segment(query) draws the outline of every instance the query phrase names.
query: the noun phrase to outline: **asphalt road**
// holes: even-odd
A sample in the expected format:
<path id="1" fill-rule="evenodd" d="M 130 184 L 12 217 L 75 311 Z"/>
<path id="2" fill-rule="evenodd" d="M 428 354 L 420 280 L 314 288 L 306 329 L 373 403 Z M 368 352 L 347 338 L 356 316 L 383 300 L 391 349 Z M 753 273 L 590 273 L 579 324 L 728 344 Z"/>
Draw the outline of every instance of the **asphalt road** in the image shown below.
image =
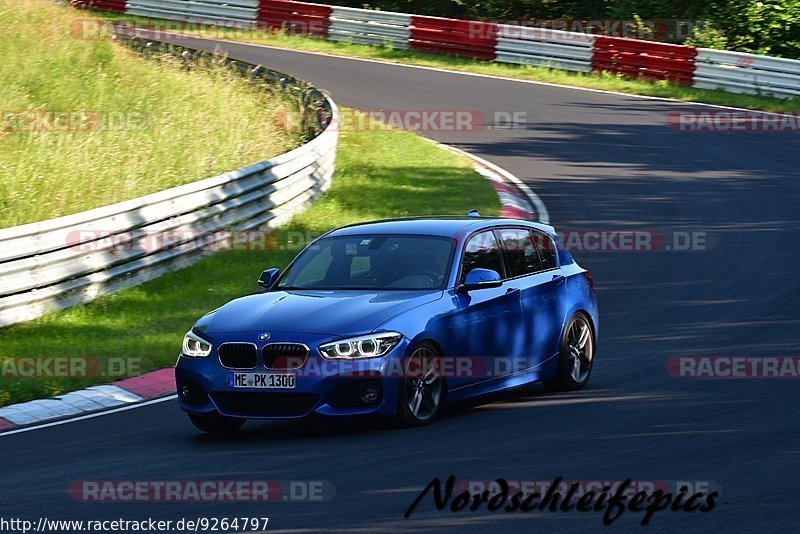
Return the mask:
<path id="1" fill-rule="evenodd" d="M 646 229 L 669 237 L 675 231 L 706 232 L 706 250 L 575 253 L 597 282 L 603 320 L 598 358 L 590 387 L 578 394 L 556 395 L 536 391 L 458 409 L 426 428 L 399 430 L 370 422 L 249 423 L 237 437 L 223 440 L 198 435 L 172 402 L 0 439 L 0 516 L 81 519 L 269 515 L 271 530 L 435 530 L 450 527 L 478 531 L 504 529 L 582 531 L 603 530 L 600 513 L 505 513 L 436 511 L 429 497 L 404 521 L 403 511 L 434 476 L 463 479 L 525 479 L 711 481 L 723 491 L 717 507 L 707 514 L 662 512 L 654 516 L 648 530 L 765 532 L 796 530 L 800 484 L 800 423 L 797 413 L 800 390 L 798 380 L 704 380 L 673 378 L 664 370 L 667 359 L 678 356 L 792 356 L 800 353 L 798 337 L 800 161 L 798 133 L 678 132 L 666 126 L 667 115 L 677 110 L 714 111 L 708 107 L 439 72 L 242 45 L 225 45 L 232 56 L 295 75 L 330 91 L 340 105 L 361 108 L 478 110 L 491 120 L 496 112 L 527 112 L 526 122 L 513 129 L 425 133 L 432 138 L 456 145 L 499 164 L 530 184 L 546 203 L 558 228 L 594 230 Z M 80 503 L 70 498 L 66 488 L 75 481 L 102 479 L 216 479 L 325 480 L 335 487 L 336 497 L 323 502 L 231 503 Z M 643 514 L 627 513 L 610 528 L 628 531 L 638 527 Z M 410 161 L 408 166 L 425 168 L 425 161 Z"/>

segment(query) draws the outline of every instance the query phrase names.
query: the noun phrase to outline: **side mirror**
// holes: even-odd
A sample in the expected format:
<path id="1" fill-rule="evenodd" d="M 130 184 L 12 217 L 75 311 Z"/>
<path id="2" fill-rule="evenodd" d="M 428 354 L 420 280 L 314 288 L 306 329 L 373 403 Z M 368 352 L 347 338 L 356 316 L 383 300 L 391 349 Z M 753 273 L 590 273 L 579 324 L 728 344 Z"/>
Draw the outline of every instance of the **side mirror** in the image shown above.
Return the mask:
<path id="1" fill-rule="evenodd" d="M 277 280 L 280 274 L 280 270 L 276 268 L 271 268 L 262 272 L 258 280 L 258 285 L 264 289 L 269 290 L 274 284 Z"/>
<path id="2" fill-rule="evenodd" d="M 466 292 L 483 289 L 496 288 L 502 286 L 502 281 L 499 273 L 491 269 L 475 268 L 470 271 L 467 275 L 465 282 L 458 288 L 460 292 Z"/>

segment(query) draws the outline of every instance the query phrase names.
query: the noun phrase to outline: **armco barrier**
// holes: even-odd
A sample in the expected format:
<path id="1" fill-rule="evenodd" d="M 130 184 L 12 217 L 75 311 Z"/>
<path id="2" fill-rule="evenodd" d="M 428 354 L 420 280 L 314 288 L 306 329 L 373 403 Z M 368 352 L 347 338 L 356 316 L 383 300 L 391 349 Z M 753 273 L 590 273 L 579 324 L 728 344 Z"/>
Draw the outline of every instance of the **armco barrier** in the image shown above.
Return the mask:
<path id="1" fill-rule="evenodd" d="M 497 39 L 497 24 L 471 21 L 413 15 L 412 20 L 410 40 L 411 48 L 428 51 L 458 55 L 487 60 L 495 60 L 495 47 Z"/>
<path id="2" fill-rule="evenodd" d="M 619 73 L 635 78 L 639 77 L 658 80 L 666 80 L 683 85 L 691 85 L 695 68 L 694 59 L 698 53 L 695 47 L 667 44 L 641 40 L 601 36 L 597 36 L 594 41 L 592 62 L 593 70 Z"/>
<path id="3" fill-rule="evenodd" d="M 800 61 L 766 56 L 706 49 L 698 49 L 695 74 L 693 86 L 698 88 L 723 90 L 738 93 L 767 95 L 784 98 L 800 96 Z"/>
<path id="4" fill-rule="evenodd" d="M 499 28 L 496 49 L 496 61 L 500 62 L 550 67 L 557 69 L 587 73 L 592 71 L 592 64 L 594 35 L 531 27 L 502 25 Z"/>
<path id="5" fill-rule="evenodd" d="M 244 231 L 274 227 L 286 221 L 295 213 L 317 198 L 329 187 L 334 169 L 338 137 L 338 111 L 333 101 L 304 82 L 244 62 L 227 62 L 260 83 L 296 92 L 310 110 L 321 115 L 323 130 L 309 142 L 285 154 L 232 172 L 127 201 L 55 219 L 0 230 L 0 327 L 26 321 L 48 312 L 62 309 L 155 278 L 168 271 L 185 267 L 199 260 L 208 249 L 223 240 L 231 230 Z M 210 57 L 180 48 L 139 42 L 148 53 L 160 50 L 180 54 L 185 61 Z M 164 242 L 152 247 L 152 237 L 170 235 L 191 235 L 191 240 L 176 247 Z M 123 242 L 124 246 L 109 246 L 110 241 Z"/>
<path id="6" fill-rule="evenodd" d="M 283 0 L 126 0 L 72 0 L 75 5 L 111 11 L 126 11 L 135 14 L 159 18 L 224 25 L 256 25 L 290 32 L 368 45 L 410 48 L 432 52 L 452 54 L 500 62 L 546 67 L 577 72 L 606 71 L 631 77 L 664 80 L 705 89 L 718 89 L 731 92 L 768 95 L 783 98 L 800 97 L 800 61 L 666 44 L 657 42 L 520 26 L 423 16 Z"/>
<path id="7" fill-rule="evenodd" d="M 320 37 L 327 37 L 332 10 L 331 6 L 283 0 L 260 0 L 258 15 L 258 22 L 262 26 L 274 29 L 282 29 L 292 34 L 310 35 Z"/>
<path id="8" fill-rule="evenodd" d="M 396 13 L 343 7 L 333 6 L 330 18 L 329 35 L 329 40 L 342 41 L 377 46 L 389 45 L 398 49 L 408 48 L 411 31 L 411 15 Z"/>
<path id="9" fill-rule="evenodd" d="M 127 0 L 127 13 L 149 17 L 200 23 L 215 24 L 223 26 L 248 27 L 255 27 L 257 19 L 259 4 L 259 0 Z"/>

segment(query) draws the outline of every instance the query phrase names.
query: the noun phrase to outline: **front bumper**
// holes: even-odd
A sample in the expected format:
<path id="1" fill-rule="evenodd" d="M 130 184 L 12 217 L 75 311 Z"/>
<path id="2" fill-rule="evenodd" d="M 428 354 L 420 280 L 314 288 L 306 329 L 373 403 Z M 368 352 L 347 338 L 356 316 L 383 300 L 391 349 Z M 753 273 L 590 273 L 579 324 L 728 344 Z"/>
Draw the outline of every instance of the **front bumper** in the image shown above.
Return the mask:
<path id="1" fill-rule="evenodd" d="M 330 360 L 322 357 L 316 349 L 320 344 L 329 341 L 329 337 L 313 339 L 305 334 L 273 334 L 269 342 L 302 343 L 310 348 L 309 356 L 301 368 L 285 371 L 273 370 L 265 367 L 260 357 L 257 367 L 251 370 L 233 370 L 222 367 L 215 348 L 207 358 L 188 358 L 180 355 L 175 371 L 180 409 L 194 413 L 207 413 L 215 411 L 227 416 L 244 418 L 283 419 L 301 418 L 314 414 L 327 416 L 392 415 L 396 413 L 398 393 L 403 358 L 409 343 L 405 338 L 388 354 L 379 358 L 351 361 Z M 296 384 L 294 389 L 257 389 L 232 386 L 229 374 L 233 372 L 272 373 L 296 373 Z M 225 336 L 231 338 L 214 342 L 253 341 L 249 336 Z M 377 398 L 364 400 L 366 390 L 372 393 L 377 392 Z"/>

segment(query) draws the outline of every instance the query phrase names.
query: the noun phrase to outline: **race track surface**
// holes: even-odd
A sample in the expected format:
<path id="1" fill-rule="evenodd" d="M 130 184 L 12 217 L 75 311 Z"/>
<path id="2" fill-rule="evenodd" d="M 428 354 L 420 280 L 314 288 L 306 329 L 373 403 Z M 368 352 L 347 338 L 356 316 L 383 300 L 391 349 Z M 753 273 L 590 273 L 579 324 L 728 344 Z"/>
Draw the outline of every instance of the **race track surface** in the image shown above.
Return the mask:
<path id="1" fill-rule="evenodd" d="M 678 356 L 797 356 L 798 351 L 800 156 L 797 132 L 680 132 L 666 126 L 668 114 L 677 110 L 714 111 L 710 107 L 623 96 L 226 43 L 230 56 L 289 73 L 330 91 L 339 105 L 359 108 L 480 110 L 487 118 L 498 112 L 527 112 L 527 122 L 512 129 L 424 133 L 428 137 L 463 148 L 507 169 L 529 184 L 548 206 L 552 223 L 563 230 L 650 230 L 668 236 L 674 231 L 706 232 L 708 247 L 696 251 L 575 252 L 578 261 L 591 271 L 598 288 L 602 320 L 599 351 L 590 387 L 576 394 L 548 394 L 539 389 L 453 410 L 428 428 L 397 430 L 375 422 L 248 423 L 238 436 L 222 440 L 199 435 L 172 401 L 108 416 L 0 438 L 0 491 L 4 516 L 82 519 L 270 516 L 270 531 L 360 530 L 370 532 L 400 529 L 426 532 L 453 527 L 476 532 L 499 529 L 584 532 L 604 529 L 600 513 L 507 513 L 437 511 L 428 497 L 408 521 L 402 513 L 433 476 L 467 479 L 523 479 L 711 481 L 723 489 L 717 506 L 710 514 L 658 512 L 647 529 L 652 531 L 717 532 L 773 532 L 796 530 L 800 461 L 799 380 L 707 380 L 672 378 L 665 369 L 667 359 Z M 337 495 L 326 502 L 229 503 L 80 503 L 68 497 L 67 486 L 80 479 L 225 479 L 328 480 Z M 638 527 L 643 514 L 626 513 L 612 528 L 628 531 Z M 409 161 L 408 166 L 425 169 L 425 161 Z"/>

